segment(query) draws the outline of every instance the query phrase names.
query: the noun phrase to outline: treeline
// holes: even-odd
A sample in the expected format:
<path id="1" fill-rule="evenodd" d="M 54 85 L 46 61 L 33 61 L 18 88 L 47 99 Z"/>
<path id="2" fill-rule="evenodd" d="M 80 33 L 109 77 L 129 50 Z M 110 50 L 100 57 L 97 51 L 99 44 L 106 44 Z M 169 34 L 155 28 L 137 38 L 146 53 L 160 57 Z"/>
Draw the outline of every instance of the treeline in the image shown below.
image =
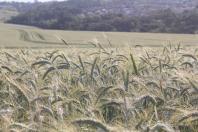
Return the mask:
<path id="1" fill-rule="evenodd" d="M 0 2 L 0 9 L 5 9 L 3 8 L 11 9 L 15 10 L 20 13 L 30 11 L 28 10 L 34 9 L 38 4 L 42 4 L 40 3 L 31 3 L 17 2 Z"/>
<path id="2" fill-rule="evenodd" d="M 153 32 L 176 33 L 198 33 L 198 8 L 193 8 L 195 9 L 185 11 L 181 13 L 176 13 L 170 9 L 163 10 L 151 13 L 146 16 L 131 16 L 124 14 L 120 14 L 111 12 L 105 13 L 100 12 L 98 13 L 83 13 L 83 7 L 79 8 L 76 6 L 71 6 L 62 2 L 53 2 L 55 3 L 39 4 L 34 8 L 11 19 L 7 22 L 10 23 L 27 25 L 36 26 L 42 28 L 51 29 L 74 30 L 102 31 L 110 31 L 133 32 Z M 90 6 L 86 7 L 87 8 Z"/>

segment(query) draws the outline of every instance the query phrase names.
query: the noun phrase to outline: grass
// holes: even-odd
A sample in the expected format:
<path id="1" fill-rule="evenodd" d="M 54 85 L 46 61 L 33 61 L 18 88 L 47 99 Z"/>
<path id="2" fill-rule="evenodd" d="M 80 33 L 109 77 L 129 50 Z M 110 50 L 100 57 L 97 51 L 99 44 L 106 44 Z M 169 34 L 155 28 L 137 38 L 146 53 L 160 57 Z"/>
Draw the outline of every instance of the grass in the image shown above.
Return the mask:
<path id="1" fill-rule="evenodd" d="M 70 48 L 62 49 L 42 49 L 38 50 L 32 49 L 0 49 L 0 56 L 0 127 L 1 131 L 52 131 L 56 132 L 63 131 L 103 131 L 108 132 L 131 131 L 164 131 L 171 132 L 175 131 L 190 132 L 188 131 L 196 132 L 198 125 L 198 114 L 197 109 L 198 89 L 197 74 L 198 56 L 197 47 L 193 48 L 177 45 L 155 48 L 144 47 L 122 48 L 104 48 L 104 47 L 89 49 Z"/>

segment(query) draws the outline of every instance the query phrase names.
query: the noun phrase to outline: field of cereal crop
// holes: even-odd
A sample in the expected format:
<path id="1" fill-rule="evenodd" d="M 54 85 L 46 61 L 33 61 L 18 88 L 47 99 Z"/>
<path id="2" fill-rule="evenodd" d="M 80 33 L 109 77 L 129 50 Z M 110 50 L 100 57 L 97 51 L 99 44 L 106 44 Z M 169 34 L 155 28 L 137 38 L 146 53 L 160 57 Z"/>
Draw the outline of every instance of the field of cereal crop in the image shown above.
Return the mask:
<path id="1" fill-rule="evenodd" d="M 0 24 L 0 127 L 0 131 L 23 131 L 38 132 L 42 131 L 59 132 L 76 132 L 80 131 L 101 132 L 118 132 L 122 131 L 131 132 L 173 132 L 177 131 L 186 132 L 197 132 L 198 128 L 198 113 L 197 109 L 198 105 L 198 60 L 197 35 L 172 34 L 128 33 L 96 32 L 61 31 L 55 30 L 44 30 L 32 27 L 14 25 Z"/>
<path id="2" fill-rule="evenodd" d="M 100 32 L 78 31 L 72 31 L 50 30 L 45 30 L 32 27 L 15 25 L 4 24 L 0 24 L 0 47 L 13 48 L 27 47 L 32 48 L 46 48 L 53 47 L 60 48 L 64 47 L 85 48 L 92 48 L 97 46 L 93 44 L 100 43 L 104 47 L 133 47 L 137 45 L 148 47 L 158 47 L 163 46 L 169 44 L 179 44 L 190 46 L 196 46 L 198 41 L 198 35 L 184 34 L 171 34 L 149 33 L 142 33 L 108 32 Z M 61 41 L 64 40 L 66 44 Z"/>

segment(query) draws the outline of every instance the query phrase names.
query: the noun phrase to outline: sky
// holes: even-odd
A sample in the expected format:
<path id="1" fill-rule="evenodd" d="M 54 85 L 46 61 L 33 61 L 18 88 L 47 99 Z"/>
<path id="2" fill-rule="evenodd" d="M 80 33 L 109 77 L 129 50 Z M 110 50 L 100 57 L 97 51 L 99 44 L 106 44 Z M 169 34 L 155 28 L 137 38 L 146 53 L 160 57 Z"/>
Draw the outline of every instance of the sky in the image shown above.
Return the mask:
<path id="1" fill-rule="evenodd" d="M 9 2 L 11 1 L 22 2 L 33 2 L 35 0 L 0 0 L 0 2 L 6 1 L 10 1 Z M 62 0 L 37 0 L 42 2 L 51 1 L 64 1 Z"/>

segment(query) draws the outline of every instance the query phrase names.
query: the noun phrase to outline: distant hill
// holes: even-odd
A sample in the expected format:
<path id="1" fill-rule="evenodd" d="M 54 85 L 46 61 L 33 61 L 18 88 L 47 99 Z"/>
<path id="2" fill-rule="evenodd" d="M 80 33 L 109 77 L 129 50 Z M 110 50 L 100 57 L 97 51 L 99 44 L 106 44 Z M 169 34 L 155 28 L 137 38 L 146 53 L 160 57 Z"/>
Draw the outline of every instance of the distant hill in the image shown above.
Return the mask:
<path id="1" fill-rule="evenodd" d="M 13 2 L 0 2 L 0 22 L 4 22 L 8 20 L 14 16 L 17 16 L 18 14 L 26 12 L 34 8 L 35 6 L 35 4 L 31 3 L 14 2 Z"/>
<path id="2" fill-rule="evenodd" d="M 185 10 L 189 10 L 195 8 L 198 4 L 198 0 L 69 0 L 71 1 L 67 3 L 72 3 L 76 5 L 77 7 L 83 7 L 83 8 L 84 13 L 102 13 L 109 12 L 120 13 L 124 14 L 140 16 L 141 15 L 147 15 L 158 10 L 171 9 L 176 12 L 182 12 Z M 84 8 L 83 5 L 83 3 L 85 3 L 84 6 Z"/>
<path id="3" fill-rule="evenodd" d="M 9 20 L 11 17 L 16 16 L 19 14 L 17 10 L 15 8 L 5 7 L 4 8 L 0 8 L 0 22 L 3 22 Z"/>
<path id="4" fill-rule="evenodd" d="M 141 15 L 147 15 L 155 11 L 159 10 L 170 9 L 176 12 L 182 12 L 185 10 L 189 10 L 195 8 L 198 4 L 198 0 L 70 0 L 62 2 L 58 2 L 60 5 L 63 4 L 71 8 L 76 8 L 81 9 L 83 14 L 97 13 L 101 14 L 102 13 L 113 13 L 111 12 L 138 16 Z M 0 10 L 2 6 L 3 7 L 10 7 L 15 9 L 18 11 L 23 13 L 35 8 L 36 7 L 41 5 L 48 6 L 51 4 L 58 3 L 56 2 L 50 2 L 40 3 L 42 2 L 34 3 L 13 2 L 0 2 Z"/>
<path id="5" fill-rule="evenodd" d="M 197 33 L 198 29 L 197 22 L 198 24 L 198 9 L 197 11 L 198 0 L 133 0 L 70 0 L 62 2 L 52 2 L 29 4 L 14 5 L 19 13 L 20 14 L 7 21 L 7 22 L 16 24 L 31 25 L 43 28 L 55 29 L 76 30 L 106 31 L 125 31 L 129 32 L 133 31 L 138 32 L 155 32 L 188 33 Z"/>

